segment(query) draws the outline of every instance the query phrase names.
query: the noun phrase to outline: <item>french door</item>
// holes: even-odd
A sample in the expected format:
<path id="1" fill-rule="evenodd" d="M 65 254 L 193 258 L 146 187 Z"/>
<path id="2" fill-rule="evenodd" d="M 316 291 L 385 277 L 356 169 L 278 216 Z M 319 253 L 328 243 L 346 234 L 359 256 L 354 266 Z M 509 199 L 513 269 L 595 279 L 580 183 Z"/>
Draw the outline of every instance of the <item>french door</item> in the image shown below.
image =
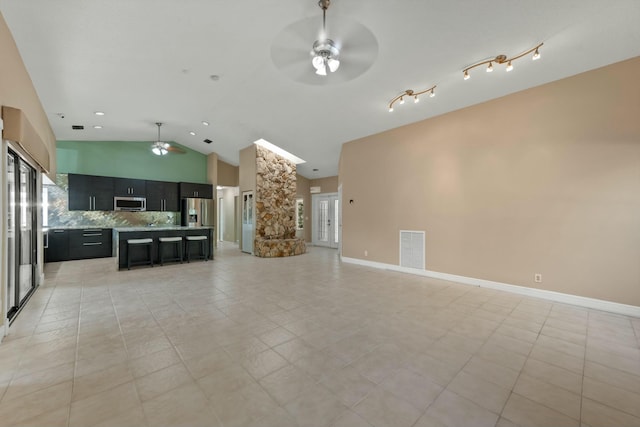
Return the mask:
<path id="1" fill-rule="evenodd" d="M 313 222 L 312 231 L 312 244 L 319 246 L 324 246 L 334 248 L 338 248 L 339 240 L 339 198 L 337 193 L 329 193 L 327 194 L 316 194 L 312 195 Z"/>
<path id="2" fill-rule="evenodd" d="M 242 236 L 242 252 L 250 253 L 253 254 L 254 216 L 254 206 L 253 191 L 246 191 L 242 193 L 242 230 L 241 228 Z"/>
<path id="3" fill-rule="evenodd" d="M 8 235 L 7 246 L 7 263 L 8 269 L 7 280 L 7 316 L 11 322 L 36 287 L 37 258 L 37 222 L 36 171 L 15 153 L 8 149 L 7 166 L 7 195 L 8 199 L 7 226 Z"/>

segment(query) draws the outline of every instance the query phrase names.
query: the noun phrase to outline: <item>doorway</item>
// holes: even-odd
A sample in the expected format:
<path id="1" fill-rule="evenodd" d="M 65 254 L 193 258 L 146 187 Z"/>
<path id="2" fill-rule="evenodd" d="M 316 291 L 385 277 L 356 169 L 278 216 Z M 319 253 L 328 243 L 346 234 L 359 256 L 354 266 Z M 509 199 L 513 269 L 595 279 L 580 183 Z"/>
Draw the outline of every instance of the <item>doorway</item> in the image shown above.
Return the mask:
<path id="1" fill-rule="evenodd" d="M 219 196 L 218 201 L 218 236 L 218 241 L 223 241 L 224 233 L 225 222 L 224 215 L 224 198 Z"/>
<path id="2" fill-rule="evenodd" d="M 37 177 L 35 169 L 28 164 L 16 153 L 9 149 L 7 157 L 7 196 L 8 200 L 7 227 L 7 316 L 10 322 L 14 319 L 35 289 L 38 267 L 37 262 L 37 198 L 36 187 Z"/>
<path id="3" fill-rule="evenodd" d="M 244 191 L 242 195 L 242 246 L 241 248 L 242 252 L 253 254 L 254 217 L 254 208 L 253 191 Z"/>
<path id="4" fill-rule="evenodd" d="M 338 193 L 329 193 L 325 194 L 316 194 L 312 195 L 313 222 L 312 229 L 312 244 L 319 246 L 323 246 L 337 249 L 339 244 L 339 200 Z"/>

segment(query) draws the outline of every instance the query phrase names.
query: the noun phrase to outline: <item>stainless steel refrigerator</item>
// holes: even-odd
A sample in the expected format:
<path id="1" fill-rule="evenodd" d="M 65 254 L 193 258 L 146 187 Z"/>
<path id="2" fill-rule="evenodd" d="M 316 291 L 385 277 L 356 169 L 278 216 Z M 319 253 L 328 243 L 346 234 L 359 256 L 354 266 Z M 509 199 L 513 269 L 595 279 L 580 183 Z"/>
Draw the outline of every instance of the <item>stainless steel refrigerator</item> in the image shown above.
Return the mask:
<path id="1" fill-rule="evenodd" d="M 181 200 L 181 225 L 184 226 L 194 227 L 207 226 L 215 226 L 215 215 L 214 202 L 212 199 L 190 198 L 186 198 Z"/>

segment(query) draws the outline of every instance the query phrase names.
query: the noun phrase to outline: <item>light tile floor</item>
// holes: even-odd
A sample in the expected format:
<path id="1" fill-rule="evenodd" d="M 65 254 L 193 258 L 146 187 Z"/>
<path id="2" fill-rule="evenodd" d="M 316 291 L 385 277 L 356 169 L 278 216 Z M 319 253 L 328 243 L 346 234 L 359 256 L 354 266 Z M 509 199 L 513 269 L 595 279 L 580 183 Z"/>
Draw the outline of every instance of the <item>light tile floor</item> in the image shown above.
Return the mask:
<path id="1" fill-rule="evenodd" d="M 0 426 L 379 426 L 640 426 L 640 320 L 522 296 L 409 275 L 340 263 L 335 250 L 312 248 L 303 256 L 280 259 L 261 259 L 240 253 L 234 245 L 224 244 L 213 261 L 116 271 L 113 259 L 76 261 L 47 265 L 45 284 L 37 291 L 0 346 Z"/>

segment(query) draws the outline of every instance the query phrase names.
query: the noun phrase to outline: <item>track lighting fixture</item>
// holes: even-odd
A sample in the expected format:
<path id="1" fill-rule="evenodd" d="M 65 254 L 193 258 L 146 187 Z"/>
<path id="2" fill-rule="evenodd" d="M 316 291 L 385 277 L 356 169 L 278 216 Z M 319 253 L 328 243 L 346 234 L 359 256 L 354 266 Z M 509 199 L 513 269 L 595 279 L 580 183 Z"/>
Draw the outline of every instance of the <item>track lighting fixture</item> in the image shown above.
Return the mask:
<path id="1" fill-rule="evenodd" d="M 493 61 L 497 64 L 506 64 L 506 71 L 508 72 L 514 69 L 512 62 L 520 58 L 533 52 L 532 60 L 536 60 L 540 58 L 539 48 L 544 44 L 540 42 L 540 44 L 518 55 L 508 58 L 505 54 L 499 55 L 494 58 L 476 63 L 468 67 L 463 70 L 463 76 L 464 80 L 468 80 L 470 77 L 469 71 L 484 64 L 488 64 L 486 72 L 493 72 Z"/>
<path id="2" fill-rule="evenodd" d="M 419 103 L 419 96 L 428 92 L 430 97 L 435 97 L 435 92 L 436 84 L 434 86 L 425 90 L 416 92 L 410 89 L 406 90 L 402 93 L 391 100 L 388 105 L 389 113 L 394 111 L 393 106 L 398 100 L 400 105 L 404 104 L 404 98 L 405 96 L 414 98 L 414 103 Z"/>

